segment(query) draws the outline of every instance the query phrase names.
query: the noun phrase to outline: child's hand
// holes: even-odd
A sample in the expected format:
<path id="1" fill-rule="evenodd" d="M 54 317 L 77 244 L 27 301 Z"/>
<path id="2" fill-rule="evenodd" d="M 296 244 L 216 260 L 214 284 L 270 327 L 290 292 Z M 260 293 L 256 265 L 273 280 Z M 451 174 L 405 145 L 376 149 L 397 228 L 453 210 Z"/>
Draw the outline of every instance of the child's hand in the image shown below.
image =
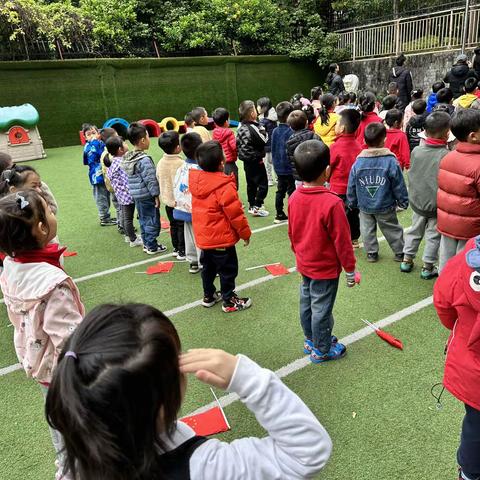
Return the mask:
<path id="1" fill-rule="evenodd" d="M 237 357 L 222 350 L 216 349 L 193 349 L 181 355 L 179 359 L 181 373 L 193 373 L 201 381 L 208 384 L 222 389 L 226 389 L 230 383 L 238 361 Z"/>
<path id="2" fill-rule="evenodd" d="M 160 199 L 157 195 L 157 197 L 154 197 L 155 207 L 156 208 L 160 208 Z"/>
<path id="3" fill-rule="evenodd" d="M 244 241 L 244 246 L 247 247 L 250 243 L 250 238 L 249 238 L 245 240 Z"/>
<path id="4" fill-rule="evenodd" d="M 360 272 L 346 272 L 347 282 L 347 287 L 350 288 L 354 287 L 355 285 L 360 284 L 361 280 L 361 276 Z"/>

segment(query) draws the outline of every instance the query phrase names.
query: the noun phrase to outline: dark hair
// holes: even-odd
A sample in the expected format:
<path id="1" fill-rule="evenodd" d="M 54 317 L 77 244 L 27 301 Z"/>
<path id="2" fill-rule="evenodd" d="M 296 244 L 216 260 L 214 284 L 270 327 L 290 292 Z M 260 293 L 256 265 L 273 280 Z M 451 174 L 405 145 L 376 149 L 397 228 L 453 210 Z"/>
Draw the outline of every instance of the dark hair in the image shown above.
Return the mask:
<path id="1" fill-rule="evenodd" d="M 398 97 L 395 95 L 386 95 L 388 96 L 384 97 L 382 104 L 383 110 L 389 110 L 394 108 L 398 100 Z"/>
<path id="2" fill-rule="evenodd" d="M 463 142 L 467 141 L 467 138 L 470 133 L 480 131 L 480 110 L 474 109 L 459 109 L 456 113 L 452 118 L 450 128 L 452 132 L 458 140 Z"/>
<path id="3" fill-rule="evenodd" d="M 329 121 L 329 114 L 328 110 L 332 108 L 336 101 L 336 97 L 330 93 L 322 95 L 320 101 L 322 106 L 319 110 L 319 117 L 322 125 L 328 125 Z"/>
<path id="4" fill-rule="evenodd" d="M 290 102 L 284 101 L 279 103 L 276 107 L 276 111 L 279 123 L 286 123 L 289 115 L 293 110 L 293 106 Z"/>
<path id="5" fill-rule="evenodd" d="M 403 113 L 401 110 L 395 109 L 390 109 L 386 114 L 385 118 L 385 122 L 390 128 L 394 126 L 395 124 L 396 123 L 401 124 L 403 117 Z"/>
<path id="6" fill-rule="evenodd" d="M 41 195 L 35 190 L 29 189 L 7 195 L 0 199 L 0 251 L 1 251 L 12 257 L 16 254 L 25 251 L 34 250 L 40 248 L 38 241 L 32 233 L 33 226 L 41 221 L 48 228 L 48 222 L 46 216 L 45 208 L 42 200 L 45 201 Z M 29 204 L 21 208 L 22 200 L 21 196 Z"/>
<path id="7" fill-rule="evenodd" d="M 349 103 L 354 104 L 356 103 L 357 99 L 357 94 L 354 92 L 350 92 L 348 93 L 349 99 Z"/>
<path id="8" fill-rule="evenodd" d="M 33 173 L 38 175 L 37 171 L 34 168 L 27 165 L 20 165 L 14 164 L 11 168 L 3 170 L 0 176 L 0 196 L 7 195 L 10 191 L 10 187 L 14 186 L 17 190 L 23 187 L 28 176 Z"/>
<path id="9" fill-rule="evenodd" d="M 198 123 L 201 117 L 202 117 L 207 114 L 206 109 L 203 107 L 196 107 L 191 111 L 191 115 L 196 124 L 197 123 Z"/>
<path id="10" fill-rule="evenodd" d="M 158 144 L 161 149 L 167 154 L 173 154 L 180 143 L 179 140 L 179 133 L 174 130 L 168 130 L 170 131 L 163 132 L 158 139 Z"/>
<path id="11" fill-rule="evenodd" d="M 310 104 L 308 105 L 303 105 L 301 109 L 306 115 L 308 124 L 310 124 L 314 121 L 316 117 L 315 112 L 314 106 Z"/>
<path id="12" fill-rule="evenodd" d="M 0 174 L 5 170 L 12 167 L 13 162 L 12 158 L 8 153 L 0 151 Z"/>
<path id="13" fill-rule="evenodd" d="M 94 127 L 95 129 L 97 128 L 93 125 L 89 123 L 83 123 L 81 128 L 82 130 L 82 132 L 85 136 L 85 133 L 89 130 L 93 129 Z"/>
<path id="14" fill-rule="evenodd" d="M 433 93 L 437 93 L 440 90 L 444 88 L 445 88 L 445 83 L 442 81 L 438 81 L 434 83 L 433 83 L 432 87 L 432 91 Z"/>
<path id="15" fill-rule="evenodd" d="M 406 60 L 406 58 L 404 54 L 402 53 L 396 58 L 395 62 L 397 66 L 403 66 Z"/>
<path id="16" fill-rule="evenodd" d="M 453 93 L 451 89 L 449 88 L 442 88 L 442 89 L 438 91 L 436 95 L 437 101 L 438 103 L 442 103 L 449 104 L 453 99 Z"/>
<path id="17" fill-rule="evenodd" d="M 142 139 L 147 137 L 148 132 L 146 126 L 138 122 L 134 122 L 129 125 L 127 132 L 127 138 L 133 145 L 137 145 Z"/>
<path id="18" fill-rule="evenodd" d="M 213 119 L 214 123 L 218 126 L 222 126 L 228 121 L 230 116 L 228 110 L 224 108 L 220 107 L 220 108 L 215 109 L 212 114 Z"/>
<path id="19" fill-rule="evenodd" d="M 360 124 L 361 120 L 361 115 L 356 109 L 352 108 L 346 108 L 339 113 L 339 121 L 341 125 L 345 126 L 345 132 L 349 134 L 353 134 L 358 128 Z"/>
<path id="20" fill-rule="evenodd" d="M 341 92 L 337 95 L 339 105 L 344 105 L 348 102 L 349 98 L 349 94 L 345 91 Z"/>
<path id="21" fill-rule="evenodd" d="M 323 90 L 322 87 L 318 86 L 316 86 L 311 89 L 311 101 L 315 100 L 319 100 L 320 96 L 323 94 Z"/>
<path id="22" fill-rule="evenodd" d="M 382 140 L 384 140 L 386 136 L 386 127 L 381 123 L 377 122 L 373 122 L 368 125 L 365 129 L 364 135 L 365 143 L 370 147 L 376 147 L 380 145 Z"/>
<path id="23" fill-rule="evenodd" d="M 162 478 L 162 453 L 167 449 L 158 433 L 173 434 L 182 399 L 182 377 L 179 367 L 180 342 L 176 329 L 168 318 L 158 310 L 145 304 L 107 305 L 99 306 L 90 311 L 67 341 L 53 375 L 46 400 L 46 415 L 49 425 L 61 433 L 64 441 L 68 468 L 74 478 L 87 479 L 145 480 Z M 164 430 L 160 433 L 157 428 L 160 411 Z M 65 356 L 67 351 L 73 351 L 76 357 Z"/>
<path id="24" fill-rule="evenodd" d="M 428 136 L 434 138 L 440 137 L 443 134 L 450 129 L 450 123 L 451 119 L 449 115 L 445 112 L 439 111 L 435 111 L 430 114 L 426 119 L 425 124 L 425 130 Z"/>
<path id="25" fill-rule="evenodd" d="M 302 110 L 303 106 L 302 102 L 300 100 L 296 100 L 292 102 L 292 106 L 294 111 L 297 110 Z"/>
<path id="26" fill-rule="evenodd" d="M 364 114 L 369 112 L 373 112 L 376 103 L 376 99 L 375 95 L 371 92 L 365 92 L 360 96 L 359 101 L 359 107 L 362 113 Z"/>
<path id="27" fill-rule="evenodd" d="M 388 86 L 388 94 L 392 94 L 396 95 L 397 94 L 399 89 L 398 84 L 397 82 L 390 82 Z"/>
<path id="28" fill-rule="evenodd" d="M 420 99 L 416 100 L 412 103 L 412 108 L 413 112 L 417 115 L 419 115 L 423 114 L 426 110 L 427 105 L 425 101 L 426 100 Z"/>
<path id="29" fill-rule="evenodd" d="M 464 89 L 466 93 L 472 93 L 477 87 L 478 89 L 478 82 L 476 78 L 471 77 L 466 79 L 464 85 Z"/>
<path id="30" fill-rule="evenodd" d="M 191 112 L 187 112 L 189 113 L 185 114 L 184 119 L 185 125 L 188 126 L 192 125 L 194 122 L 194 120 L 191 114 Z"/>
<path id="31" fill-rule="evenodd" d="M 209 172 L 215 172 L 219 171 L 219 168 L 222 161 L 224 161 L 224 155 L 222 147 L 220 143 L 215 140 L 211 140 L 201 144 L 196 151 L 196 157 L 197 163 L 204 171 Z"/>
<path id="32" fill-rule="evenodd" d="M 287 119 L 287 123 L 294 131 L 298 131 L 303 129 L 306 128 L 307 121 L 307 117 L 305 113 L 301 110 L 293 110 L 289 115 Z"/>
<path id="33" fill-rule="evenodd" d="M 180 143 L 183 152 L 187 158 L 191 160 L 195 159 L 195 153 L 198 147 L 202 144 L 202 140 L 199 134 L 195 132 L 191 132 L 182 136 Z"/>
<path id="34" fill-rule="evenodd" d="M 322 141 L 313 139 L 302 142 L 294 151 L 294 160 L 296 169 L 299 176 L 303 181 L 310 182 L 315 181 L 325 170 L 329 166 L 330 160 L 330 153 L 329 149 Z"/>
<path id="35" fill-rule="evenodd" d="M 118 136 L 111 136 L 106 142 L 106 148 L 109 154 L 113 156 L 117 156 L 118 150 L 122 148 L 123 146 L 124 141 L 122 137 Z"/>
<path id="36" fill-rule="evenodd" d="M 100 131 L 101 140 L 105 143 L 110 137 L 118 135 L 116 130 L 112 128 L 106 127 L 108 128 L 102 128 Z"/>
<path id="37" fill-rule="evenodd" d="M 416 89 L 412 91 L 411 94 L 412 99 L 422 99 L 423 95 L 423 89 Z"/>
<path id="38" fill-rule="evenodd" d="M 240 103 L 239 108 L 239 115 L 240 121 L 244 121 L 248 118 L 249 114 L 252 110 L 252 109 L 255 110 L 255 105 L 253 101 L 249 100 L 245 100 Z"/>
<path id="39" fill-rule="evenodd" d="M 269 112 L 268 111 L 272 108 L 272 103 L 270 99 L 270 98 L 266 97 L 262 97 L 257 100 L 257 107 L 260 107 L 260 114 L 265 115 Z"/>
<path id="40" fill-rule="evenodd" d="M 290 102 L 291 103 L 293 104 L 294 102 L 299 101 L 304 97 L 303 93 L 299 92 L 297 93 L 296 93 L 291 97 Z"/>

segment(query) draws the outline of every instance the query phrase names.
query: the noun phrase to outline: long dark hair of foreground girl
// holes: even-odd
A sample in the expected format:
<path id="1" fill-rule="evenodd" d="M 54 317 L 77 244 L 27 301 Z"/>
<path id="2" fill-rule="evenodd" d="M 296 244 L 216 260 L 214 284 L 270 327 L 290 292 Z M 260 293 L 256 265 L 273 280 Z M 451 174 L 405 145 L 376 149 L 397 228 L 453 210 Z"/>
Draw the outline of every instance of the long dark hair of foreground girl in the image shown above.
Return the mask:
<path id="1" fill-rule="evenodd" d="M 69 339 L 61 355 L 51 383 L 46 402 L 46 413 L 49 424 L 64 436 L 68 467 L 73 477 L 79 480 L 153 480 L 163 479 L 161 455 L 165 450 L 158 433 L 171 435 L 174 430 L 176 418 L 182 402 L 182 377 L 179 370 L 178 356 L 180 352 L 180 340 L 172 323 L 159 311 L 147 305 L 131 304 L 122 306 L 114 305 L 102 305 L 91 311 Z"/>

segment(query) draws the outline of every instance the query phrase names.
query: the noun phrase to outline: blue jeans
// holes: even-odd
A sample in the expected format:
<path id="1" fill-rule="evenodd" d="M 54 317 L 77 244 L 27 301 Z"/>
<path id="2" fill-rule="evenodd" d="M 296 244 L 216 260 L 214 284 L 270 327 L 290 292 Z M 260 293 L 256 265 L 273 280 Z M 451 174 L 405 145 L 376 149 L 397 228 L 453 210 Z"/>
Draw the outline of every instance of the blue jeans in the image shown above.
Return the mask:
<path id="1" fill-rule="evenodd" d="M 465 404 L 466 413 L 463 422 L 461 437 L 461 443 L 457 455 L 457 459 L 459 464 L 462 468 L 463 473 L 469 478 L 473 480 L 480 478 L 480 458 L 479 454 L 480 450 L 480 411 L 475 409 L 469 405 Z"/>
<path id="2" fill-rule="evenodd" d="M 93 185 L 93 194 L 98 211 L 100 219 L 100 221 L 105 221 L 110 219 L 110 192 L 106 188 L 104 183 Z"/>
<path id="3" fill-rule="evenodd" d="M 300 288 L 300 315 L 301 323 L 305 338 L 312 340 L 315 349 L 325 354 L 329 352 L 331 345 L 331 337 L 334 321 L 332 312 L 338 288 L 339 279 L 315 280 L 304 276 Z"/>
<path id="4" fill-rule="evenodd" d="M 142 239 L 145 246 L 150 250 L 156 250 L 158 247 L 157 238 L 160 232 L 160 218 L 159 209 L 155 207 L 155 202 L 153 197 L 151 198 L 139 199 L 135 199 L 135 202 L 138 213 Z"/>

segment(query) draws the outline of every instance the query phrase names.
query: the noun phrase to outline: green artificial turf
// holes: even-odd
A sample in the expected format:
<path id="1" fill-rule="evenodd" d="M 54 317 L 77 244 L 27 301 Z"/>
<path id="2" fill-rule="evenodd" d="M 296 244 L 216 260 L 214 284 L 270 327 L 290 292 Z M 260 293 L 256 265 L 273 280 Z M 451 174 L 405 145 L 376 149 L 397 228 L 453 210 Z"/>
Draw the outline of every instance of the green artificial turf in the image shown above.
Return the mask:
<path id="1" fill-rule="evenodd" d="M 438 322 L 433 307 L 429 306 L 387 328 L 405 342 L 404 352 L 394 349 L 372 335 L 351 345 L 346 358 L 330 364 L 307 367 L 286 377 L 285 381 L 312 409 L 328 430 L 334 442 L 334 455 L 320 479 L 404 479 L 433 478 L 440 480 L 454 478 L 456 449 L 463 407 L 449 395 L 444 395 L 444 409 L 437 410 L 429 388 L 442 379 L 443 347 L 448 334 Z M 298 316 L 299 274 L 292 273 L 248 288 L 243 293 L 252 297 L 254 304 L 250 310 L 230 315 L 223 314 L 219 305 L 212 309 L 190 308 L 171 317 L 179 332 L 183 348 L 206 347 L 222 348 L 233 353 L 241 352 L 274 371 L 302 356 L 302 336 Z M 60 206 L 58 217 L 60 241 L 79 256 L 66 259 L 66 269 L 74 279 L 149 258 L 138 248 L 130 248 L 113 227 L 100 228 L 86 169 L 82 164 L 80 146 L 49 150 L 47 159 L 33 163 L 54 193 Z M 38 386 L 19 371 L 0 377 L 1 406 L 0 413 L 0 479 L 47 479 L 53 475 L 53 453 L 43 413 L 43 399 Z M 379 264 L 366 263 L 364 251 L 357 251 L 358 267 L 363 277 L 360 287 L 348 290 L 342 277 L 335 307 L 335 334 L 340 338 L 364 328 L 361 318 L 377 321 L 431 296 L 433 282 L 420 280 L 418 265 L 412 274 L 401 274 L 386 242 L 381 242 Z M 165 311 L 199 300 L 202 295 L 200 275 L 189 275 L 187 263 L 176 263 L 170 274 L 150 276 L 142 274 L 148 265 L 137 266 L 78 283 L 87 311 L 102 302 L 147 302 Z M 249 247 L 238 246 L 240 269 L 237 286 L 267 276 L 265 269 L 246 271 L 248 267 L 279 261 L 290 268 L 295 264 L 289 245 L 286 225 L 255 233 Z M 233 430 L 219 437 L 227 440 L 264 433 L 251 414 L 238 402 L 225 409 Z M 16 363 L 12 340 L 13 330 L 9 325 L 5 307 L 0 305 L 0 368 Z M 208 387 L 191 378 L 182 411 L 185 415 L 213 400 Z M 270 226 L 273 219 L 248 217 L 252 229 Z M 410 225 L 411 215 L 408 210 L 399 215 L 404 227 Z M 273 214 L 274 191 L 272 187 L 265 203 Z M 158 148 L 152 141 L 151 153 L 156 161 L 161 157 Z M 171 247 L 168 233 L 161 233 L 161 241 Z M 245 185 L 242 177 L 241 194 L 245 198 Z"/>

